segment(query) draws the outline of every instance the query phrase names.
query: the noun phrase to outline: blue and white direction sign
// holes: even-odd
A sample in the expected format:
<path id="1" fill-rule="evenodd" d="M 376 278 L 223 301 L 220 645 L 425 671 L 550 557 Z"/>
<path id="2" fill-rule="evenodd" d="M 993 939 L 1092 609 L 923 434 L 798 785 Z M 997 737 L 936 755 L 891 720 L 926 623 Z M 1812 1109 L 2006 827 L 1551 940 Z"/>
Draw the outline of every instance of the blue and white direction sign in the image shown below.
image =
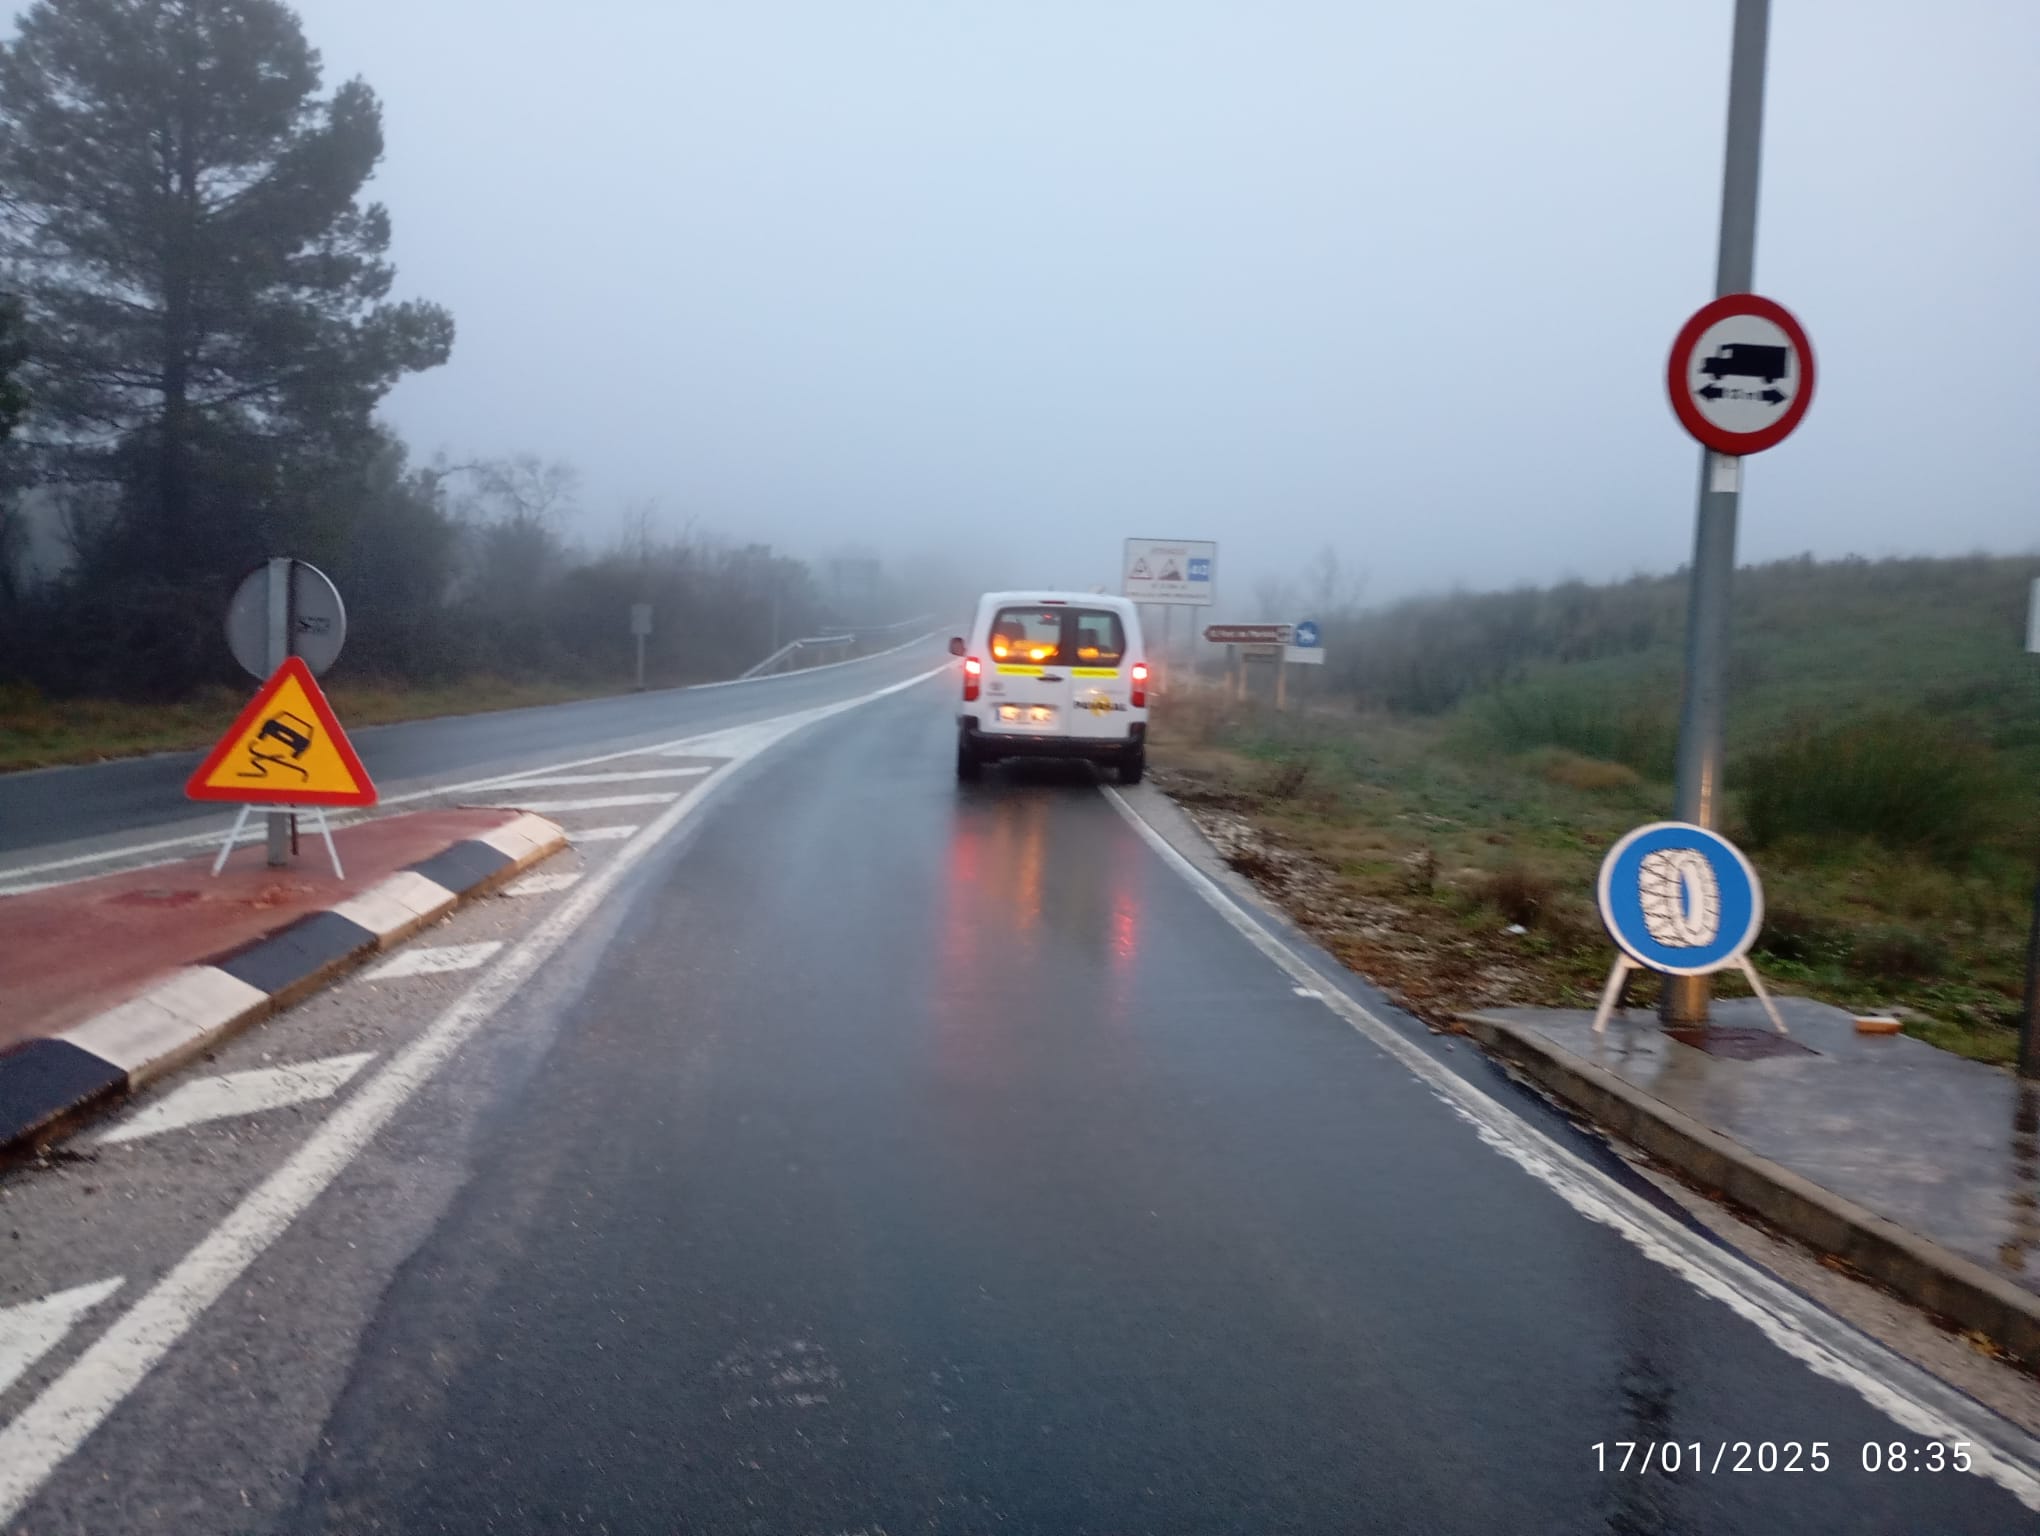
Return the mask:
<path id="1" fill-rule="evenodd" d="M 1321 635 L 1320 628 L 1316 621 L 1306 620 L 1294 625 L 1291 643 L 1296 647 L 1306 649 L 1319 647 L 1321 643 Z"/>
<path id="2" fill-rule="evenodd" d="M 1782 1034 L 1784 1026 L 1746 957 L 1763 924 L 1762 886 L 1751 863 L 1734 844 L 1717 832 L 1684 822 L 1659 822 L 1635 829 L 1618 841 L 1603 860 L 1598 881 L 1598 905 L 1609 934 L 1622 952 L 1596 1017 L 1596 1030 L 1602 1029 L 1627 972 L 1638 966 L 1669 975 L 1700 975 L 1735 966 L 1746 974 Z"/>

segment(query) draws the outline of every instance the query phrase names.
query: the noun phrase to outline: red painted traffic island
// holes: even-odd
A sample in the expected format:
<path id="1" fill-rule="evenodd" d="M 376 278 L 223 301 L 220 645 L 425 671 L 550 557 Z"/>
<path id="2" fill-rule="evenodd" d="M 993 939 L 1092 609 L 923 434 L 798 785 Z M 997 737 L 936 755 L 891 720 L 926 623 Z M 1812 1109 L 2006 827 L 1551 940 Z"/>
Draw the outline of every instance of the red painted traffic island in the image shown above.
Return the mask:
<path id="1" fill-rule="evenodd" d="M 291 867 L 268 868 L 260 839 L 237 850 L 219 877 L 211 877 L 212 851 L 191 859 L 0 897 L 0 1051 L 30 1039 L 50 1036 L 136 996 L 180 967 L 201 964 L 253 944 L 313 913 L 325 910 L 516 820 L 521 811 L 492 807 L 411 812 L 370 820 L 334 832 L 347 878 L 334 877 L 322 839 L 307 834 Z"/>

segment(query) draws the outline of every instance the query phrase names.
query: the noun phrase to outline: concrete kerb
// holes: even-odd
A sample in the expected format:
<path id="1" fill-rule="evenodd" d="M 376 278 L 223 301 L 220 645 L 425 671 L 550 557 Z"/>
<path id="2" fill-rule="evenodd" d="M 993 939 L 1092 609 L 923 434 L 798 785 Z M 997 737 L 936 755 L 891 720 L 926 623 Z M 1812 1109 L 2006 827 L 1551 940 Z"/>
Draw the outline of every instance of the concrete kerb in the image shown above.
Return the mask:
<path id="1" fill-rule="evenodd" d="M 1789 1235 L 1838 1258 L 1912 1302 L 1967 1330 L 1976 1331 L 2031 1365 L 2040 1365 L 2040 1298 L 1966 1258 L 1791 1171 L 1524 1026 L 1474 1012 L 1460 1018 L 1476 1041 L 1599 1125 Z"/>
<path id="2" fill-rule="evenodd" d="M 566 832 L 544 817 L 526 813 L 492 831 L 467 839 L 331 908 L 312 912 L 258 941 L 178 970 L 146 992 L 48 1038 L 29 1041 L 6 1055 L 0 1077 L 0 1163 L 18 1160 L 60 1139 L 103 1108 L 185 1064 L 240 1031 L 283 1009 L 468 902 L 487 895 L 568 844 Z"/>

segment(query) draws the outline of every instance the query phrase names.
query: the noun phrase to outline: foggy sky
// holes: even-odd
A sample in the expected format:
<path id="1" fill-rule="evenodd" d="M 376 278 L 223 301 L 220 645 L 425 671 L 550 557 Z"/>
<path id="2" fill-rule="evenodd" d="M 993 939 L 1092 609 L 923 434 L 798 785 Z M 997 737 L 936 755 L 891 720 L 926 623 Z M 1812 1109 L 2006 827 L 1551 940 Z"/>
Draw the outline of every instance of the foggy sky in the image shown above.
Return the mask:
<path id="1" fill-rule="evenodd" d="M 997 582 L 1114 582 L 1122 535 L 1215 538 L 1231 595 L 1331 544 L 1368 578 L 1367 596 L 1673 568 L 1688 557 L 1698 456 L 1664 402 L 1664 355 L 1681 320 L 1712 293 L 1731 0 L 1442 0 L 1429 4 L 827 0 L 701 4 L 656 0 L 308 0 L 298 7 L 334 83 L 358 71 L 383 97 L 389 151 L 374 191 L 392 210 L 401 291 L 447 302 L 460 328 L 452 365 L 399 386 L 385 412 L 421 453 L 538 453 L 582 468 L 591 536 L 605 538 L 627 501 L 656 498 L 664 516 L 813 553 L 844 543 L 951 546 Z M 1741 557 L 2040 546 L 2040 5 L 2018 0 L 1774 0 L 1757 284 L 1807 324 L 1821 368 L 1817 398 L 1797 437 L 1748 466 Z"/>

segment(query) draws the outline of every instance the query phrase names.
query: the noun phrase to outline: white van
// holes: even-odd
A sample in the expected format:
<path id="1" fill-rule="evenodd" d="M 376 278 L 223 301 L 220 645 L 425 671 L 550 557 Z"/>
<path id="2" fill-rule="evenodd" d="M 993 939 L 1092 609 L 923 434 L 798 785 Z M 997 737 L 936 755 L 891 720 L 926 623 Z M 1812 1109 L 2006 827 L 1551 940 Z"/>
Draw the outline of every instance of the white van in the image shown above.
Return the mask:
<path id="1" fill-rule="evenodd" d="M 951 640 L 951 653 L 963 659 L 956 769 L 959 779 L 976 779 L 984 764 L 1015 756 L 1078 758 L 1113 763 L 1123 784 L 1139 783 L 1145 767 L 1149 669 L 1136 606 L 1124 597 L 1064 592 L 1015 591 L 984 594 L 979 600 L 969 635 Z"/>

